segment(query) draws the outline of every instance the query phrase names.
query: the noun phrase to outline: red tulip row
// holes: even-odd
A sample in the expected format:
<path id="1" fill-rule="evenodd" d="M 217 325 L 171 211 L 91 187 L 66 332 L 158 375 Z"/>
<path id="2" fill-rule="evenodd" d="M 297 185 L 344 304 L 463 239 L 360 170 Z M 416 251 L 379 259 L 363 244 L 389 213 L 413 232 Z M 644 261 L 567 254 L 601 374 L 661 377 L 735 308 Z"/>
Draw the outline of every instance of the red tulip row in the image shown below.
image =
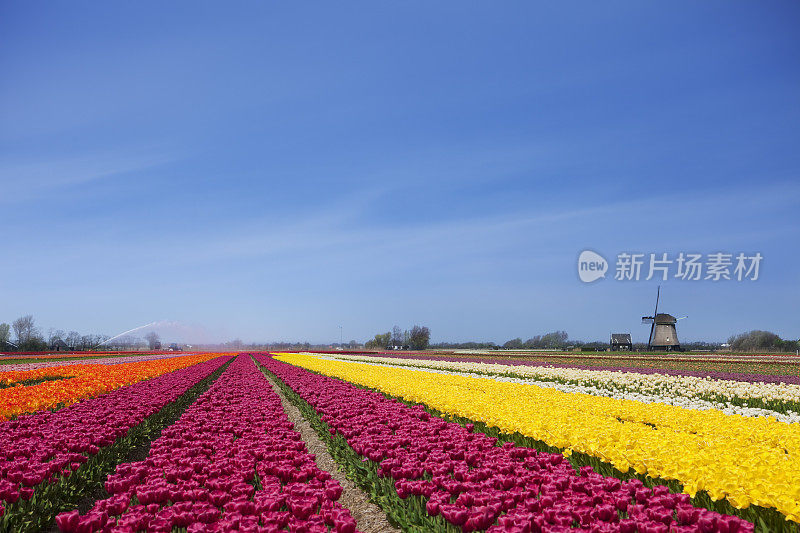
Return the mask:
<path id="1" fill-rule="evenodd" d="M 170 531 L 174 528 L 186 528 L 190 531 L 277 531 L 288 527 L 293 531 L 335 531 L 339 533 L 355 532 L 355 522 L 348 510 L 336 502 L 343 489 L 327 472 L 320 470 L 285 414 L 279 398 L 248 356 L 239 356 L 210 388 L 152 443 L 149 455 L 145 461 L 121 464 L 105 483 L 109 498 L 100 501 L 85 515 L 72 511 L 58 516 L 57 525 L 65 532 L 124 531 Z"/>
<path id="2" fill-rule="evenodd" d="M 264 356 L 256 356 L 257 361 L 274 374 L 314 409 L 322 422 L 326 423 L 331 435 L 341 435 L 360 458 L 375 466 L 378 476 L 392 479 L 397 495 L 402 499 L 420 497 L 428 516 L 440 516 L 463 531 L 570 532 L 575 531 L 639 533 L 692 532 L 714 532 L 729 533 L 753 531 L 753 525 L 743 519 L 693 507 L 687 494 L 671 494 L 666 487 L 647 488 L 637 479 L 625 481 L 600 475 L 587 466 L 576 472 L 562 455 L 546 453 L 508 443 L 499 446 L 498 439 L 474 432 L 470 423 L 466 427 L 431 416 L 421 407 L 409 407 L 398 401 L 339 380 L 315 374 Z M 430 524 L 426 517 L 411 517 L 411 522 Z"/>
<path id="3" fill-rule="evenodd" d="M 61 503 L 66 497 L 64 483 L 58 484 L 80 468 L 90 477 L 107 467 L 108 456 L 98 459 L 112 444 L 121 442 L 133 427 L 137 427 L 152 415 L 169 406 L 190 389 L 222 366 L 230 357 L 219 357 L 205 362 L 115 390 L 95 398 L 84 400 L 54 412 L 47 410 L 0 423 L 0 514 L 3 518 L 0 527 L 18 529 L 28 522 L 34 528 L 34 523 L 42 520 L 46 499 Z"/>

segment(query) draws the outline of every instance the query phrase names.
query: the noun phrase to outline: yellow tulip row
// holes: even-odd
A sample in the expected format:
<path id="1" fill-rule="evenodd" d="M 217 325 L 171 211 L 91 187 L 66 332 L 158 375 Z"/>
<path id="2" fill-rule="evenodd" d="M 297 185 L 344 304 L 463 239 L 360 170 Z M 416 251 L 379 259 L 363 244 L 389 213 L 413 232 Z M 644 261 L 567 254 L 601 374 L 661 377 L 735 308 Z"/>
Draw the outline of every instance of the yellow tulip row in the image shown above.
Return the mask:
<path id="1" fill-rule="evenodd" d="M 624 472 L 632 468 L 641 474 L 681 481 L 687 494 L 693 495 L 699 490 L 706 490 L 714 500 L 725 498 L 735 507 L 743 508 L 752 504 L 775 508 L 790 520 L 800 523 L 800 424 L 786 424 L 770 418 L 749 418 L 713 410 L 699 411 L 661 404 L 652 404 L 566 392 L 531 385 L 392 367 L 321 359 L 308 355 L 282 354 L 277 359 L 314 371 L 378 390 L 414 402 L 423 403 L 442 412 L 486 423 L 508 433 L 518 432 L 564 450 L 566 454 L 577 451 L 602 459 Z"/>

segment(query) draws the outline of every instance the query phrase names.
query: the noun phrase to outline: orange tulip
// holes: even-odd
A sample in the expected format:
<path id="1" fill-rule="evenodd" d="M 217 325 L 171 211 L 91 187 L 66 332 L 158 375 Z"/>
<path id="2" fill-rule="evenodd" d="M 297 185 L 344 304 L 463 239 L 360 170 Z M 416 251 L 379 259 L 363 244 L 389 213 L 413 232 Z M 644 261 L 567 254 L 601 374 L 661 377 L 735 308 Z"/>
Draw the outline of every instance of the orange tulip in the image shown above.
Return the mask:
<path id="1" fill-rule="evenodd" d="M 203 353 L 170 358 L 108 365 L 94 364 L 65 365 L 25 371 L 0 372 L 0 384 L 7 388 L 0 389 L 0 421 L 44 409 L 51 409 L 72 404 L 83 399 L 94 397 L 143 380 L 150 379 L 183 368 L 194 365 L 225 354 L 217 353 Z M 25 387 L 20 382 L 43 379 L 48 377 L 56 379 Z"/>

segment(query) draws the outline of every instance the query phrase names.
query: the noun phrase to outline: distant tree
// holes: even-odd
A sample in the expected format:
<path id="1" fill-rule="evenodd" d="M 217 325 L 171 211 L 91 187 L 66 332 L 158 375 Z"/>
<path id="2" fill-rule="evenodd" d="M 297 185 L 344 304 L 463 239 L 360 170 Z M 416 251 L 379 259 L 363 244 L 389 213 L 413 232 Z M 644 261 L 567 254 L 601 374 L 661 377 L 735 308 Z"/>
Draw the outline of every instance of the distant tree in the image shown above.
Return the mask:
<path id="1" fill-rule="evenodd" d="M 537 335 L 525 341 L 521 347 L 528 349 L 562 349 L 567 346 L 568 334 L 564 331 L 554 331 L 541 336 Z"/>
<path id="2" fill-rule="evenodd" d="M 376 334 L 374 338 L 370 340 L 365 343 L 365 348 L 372 349 L 387 349 L 391 345 L 392 337 L 392 332 L 387 332 L 384 334 Z"/>
<path id="3" fill-rule="evenodd" d="M 26 315 L 15 320 L 12 324 L 12 326 L 16 335 L 17 342 L 20 346 L 38 335 L 38 331 L 35 325 L 35 321 L 32 315 Z"/>
<path id="4" fill-rule="evenodd" d="M 503 344 L 503 348 L 508 349 L 521 349 L 523 348 L 523 344 L 521 338 L 516 338 L 511 340 L 510 340 Z"/>
<path id="5" fill-rule="evenodd" d="M 42 351 L 46 351 L 48 348 L 48 344 L 41 335 L 34 335 L 27 340 L 19 345 L 21 351 L 27 351 L 31 352 Z"/>
<path id="6" fill-rule="evenodd" d="M 386 333 L 381 335 L 376 335 L 375 339 L 380 342 L 380 346 L 385 349 L 389 348 L 391 345 L 391 336 L 390 331 Z"/>
<path id="7" fill-rule="evenodd" d="M 556 331 L 554 332 L 548 333 L 542 336 L 541 341 L 543 348 L 554 349 L 563 348 L 566 344 L 568 338 L 568 334 L 564 331 Z"/>
<path id="8" fill-rule="evenodd" d="M 76 331 L 70 331 L 67 335 L 65 341 L 69 348 L 74 350 L 80 348 L 80 342 L 81 338 L 80 334 Z"/>
<path id="9" fill-rule="evenodd" d="M 130 335 L 124 335 L 118 337 L 108 344 L 107 348 L 111 349 L 115 348 L 124 350 L 128 350 L 132 348 L 136 344 L 137 340 L 136 336 Z M 95 347 L 100 343 L 94 342 L 94 338 L 92 346 Z"/>
<path id="10" fill-rule="evenodd" d="M 428 347 L 430 339 L 430 332 L 429 327 L 414 325 L 408 334 L 408 344 L 412 350 L 424 350 Z"/>
<path id="11" fill-rule="evenodd" d="M 404 338 L 403 331 L 396 325 L 392 328 L 391 343 L 392 346 L 404 346 Z"/>
<path id="12" fill-rule="evenodd" d="M 109 336 L 105 335 L 93 334 L 95 335 L 84 335 L 80 337 L 79 349 L 84 350 L 91 350 L 95 349 L 106 350 L 111 348 L 107 345 L 100 345 L 110 338 Z M 115 346 L 123 346 L 127 339 L 124 337 L 115 342 Z"/>
<path id="13" fill-rule="evenodd" d="M 10 335 L 10 325 L 6 323 L 0 323 L 0 347 L 2 347 L 9 341 Z"/>
<path id="14" fill-rule="evenodd" d="M 593 342 L 582 343 L 580 349 L 582 351 L 606 351 L 609 347 L 608 342 L 602 341 L 591 341 Z"/>
<path id="15" fill-rule="evenodd" d="M 159 334 L 153 331 L 145 335 L 145 339 L 148 343 L 149 349 L 154 350 L 156 346 L 160 339 Z"/>
<path id="16" fill-rule="evenodd" d="M 430 348 L 453 349 L 468 349 L 472 350 L 485 349 L 496 349 L 497 347 L 494 342 L 480 342 L 469 341 L 465 342 L 441 342 L 429 346 Z"/>
<path id="17" fill-rule="evenodd" d="M 47 346 L 39 331 L 35 326 L 35 322 L 32 315 L 27 315 L 17 319 L 11 324 L 17 337 L 17 343 L 21 351 L 39 351 L 46 350 Z"/>
<path id="18" fill-rule="evenodd" d="M 80 338 L 79 348 L 82 350 L 88 350 L 92 348 L 92 339 L 90 335 L 82 335 Z"/>
<path id="19" fill-rule="evenodd" d="M 537 335 L 527 340 L 523 343 L 523 347 L 527 349 L 532 349 L 545 347 L 542 344 L 542 337 L 539 335 Z"/>
<path id="20" fill-rule="evenodd" d="M 800 340 L 782 340 L 778 346 L 782 351 L 796 351 L 800 350 Z"/>
<path id="21" fill-rule="evenodd" d="M 740 351 L 754 352 L 761 351 L 776 351 L 782 349 L 783 341 L 777 334 L 771 332 L 759 330 L 752 330 L 752 331 L 735 335 L 729 338 L 729 342 L 731 350 Z"/>
<path id="22" fill-rule="evenodd" d="M 54 346 L 60 341 L 64 341 L 65 333 L 63 330 L 55 330 L 51 327 L 48 333 L 48 343 L 50 347 Z"/>
<path id="23" fill-rule="evenodd" d="M 681 342 L 681 349 L 685 351 L 717 351 L 720 347 L 720 343 L 716 342 L 696 341 L 692 342 Z"/>

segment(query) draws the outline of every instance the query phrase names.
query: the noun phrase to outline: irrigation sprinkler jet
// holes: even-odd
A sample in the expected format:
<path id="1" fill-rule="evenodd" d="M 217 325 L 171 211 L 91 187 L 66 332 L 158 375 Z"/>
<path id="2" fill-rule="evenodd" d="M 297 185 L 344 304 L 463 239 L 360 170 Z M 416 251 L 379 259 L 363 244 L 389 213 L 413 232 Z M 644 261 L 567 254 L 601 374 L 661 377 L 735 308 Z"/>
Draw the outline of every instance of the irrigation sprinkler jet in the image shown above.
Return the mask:
<path id="1" fill-rule="evenodd" d="M 152 326 L 156 325 L 160 322 L 153 322 L 128 330 L 110 338 L 100 343 L 94 347 L 95 349 L 113 340 L 123 336 L 130 333 Z"/>

